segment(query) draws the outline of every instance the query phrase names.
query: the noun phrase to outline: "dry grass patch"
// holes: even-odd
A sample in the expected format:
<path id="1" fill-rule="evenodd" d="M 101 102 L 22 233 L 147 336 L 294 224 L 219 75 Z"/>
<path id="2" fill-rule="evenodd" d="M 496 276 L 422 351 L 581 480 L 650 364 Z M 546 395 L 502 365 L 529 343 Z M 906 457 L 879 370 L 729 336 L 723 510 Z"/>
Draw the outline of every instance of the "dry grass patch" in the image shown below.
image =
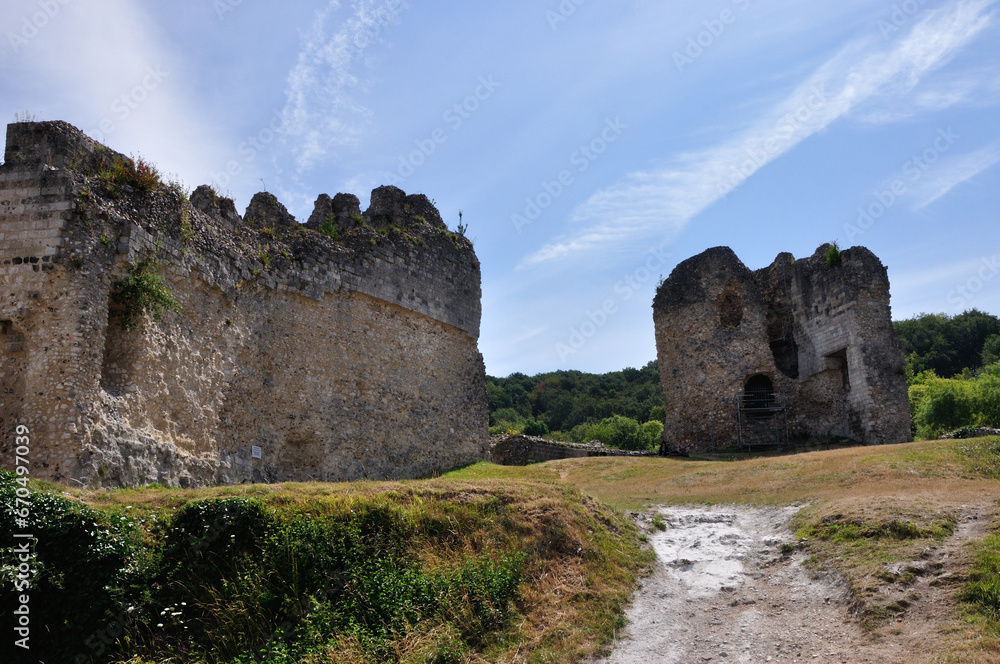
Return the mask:
<path id="1" fill-rule="evenodd" d="M 998 523 L 997 497 L 1000 493 L 1000 438 L 990 437 L 966 440 L 930 441 L 888 446 L 861 447 L 732 461 L 610 457 L 561 460 L 521 469 L 477 465 L 459 472 L 459 476 L 558 478 L 622 510 L 641 510 L 657 504 L 711 504 L 804 505 L 793 524 L 815 569 L 835 570 L 850 583 L 853 614 L 874 637 L 900 637 L 901 624 L 912 623 L 928 632 L 929 647 L 939 652 L 937 661 L 1000 664 L 1000 623 L 959 600 L 976 555 L 984 547 L 1000 547 L 1000 540 L 963 532 L 968 514 L 978 512 L 983 523 Z M 1000 599 L 1000 581 L 993 585 L 989 577 L 985 596 L 994 590 Z M 1000 551 L 994 551 L 997 575 L 1000 579 Z"/>
<path id="2" fill-rule="evenodd" d="M 835 499 L 846 496 L 889 497 L 900 495 L 923 496 L 932 499 L 952 497 L 957 501 L 977 502 L 997 489 L 996 477 L 1000 476 L 1000 439 L 995 437 L 960 441 L 930 441 L 887 446 L 858 447 L 777 457 L 766 457 L 729 462 L 659 458 L 602 457 L 559 460 L 522 469 L 499 469 L 484 463 L 459 472 L 456 477 L 516 477 L 521 476 L 558 478 L 619 509 L 636 510 L 655 504 L 703 503 L 708 504 L 731 503 L 782 505 Z"/>

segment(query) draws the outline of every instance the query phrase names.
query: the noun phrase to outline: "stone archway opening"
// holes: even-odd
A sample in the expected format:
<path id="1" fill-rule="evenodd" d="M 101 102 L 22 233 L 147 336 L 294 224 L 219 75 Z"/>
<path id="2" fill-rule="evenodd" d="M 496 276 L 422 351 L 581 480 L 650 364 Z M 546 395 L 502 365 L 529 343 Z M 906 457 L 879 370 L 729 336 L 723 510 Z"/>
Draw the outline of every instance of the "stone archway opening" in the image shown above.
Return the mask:
<path id="1" fill-rule="evenodd" d="M 773 408 L 776 402 L 773 382 L 767 375 L 757 374 L 748 379 L 744 386 L 743 407 L 753 414 L 767 415 L 767 410 Z"/>

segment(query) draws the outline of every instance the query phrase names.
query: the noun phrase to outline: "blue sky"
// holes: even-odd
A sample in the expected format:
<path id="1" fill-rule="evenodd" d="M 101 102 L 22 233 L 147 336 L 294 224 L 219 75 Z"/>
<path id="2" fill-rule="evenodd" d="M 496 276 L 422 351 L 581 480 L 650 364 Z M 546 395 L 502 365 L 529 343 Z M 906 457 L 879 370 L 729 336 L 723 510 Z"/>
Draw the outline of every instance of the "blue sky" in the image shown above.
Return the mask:
<path id="1" fill-rule="evenodd" d="M 318 0 L 280 7 L 255 0 L 210 0 L 170 3 L 105 0 L 98 6 L 78 0 L 7 0 L 0 8 L 0 119 L 26 110 L 39 119 L 65 119 L 119 151 L 145 156 L 191 188 L 206 182 L 233 196 L 241 212 L 255 192 L 267 187 L 303 222 L 319 193 L 355 192 L 366 206 L 370 189 L 386 182 L 432 198 L 452 228 L 462 210 L 483 269 L 482 349 L 490 375 L 563 369 L 606 371 L 644 364 L 655 357 L 651 303 L 656 285 L 678 262 L 715 245 L 730 245 L 750 268 L 766 267 L 781 250 L 805 257 L 825 241 L 870 247 L 889 268 L 894 318 L 973 308 L 1000 314 L 1000 250 L 997 231 L 1000 188 L 1000 4 L 995 0 L 793 2 L 789 0 L 608 1 L 578 0 L 491 3 Z"/>

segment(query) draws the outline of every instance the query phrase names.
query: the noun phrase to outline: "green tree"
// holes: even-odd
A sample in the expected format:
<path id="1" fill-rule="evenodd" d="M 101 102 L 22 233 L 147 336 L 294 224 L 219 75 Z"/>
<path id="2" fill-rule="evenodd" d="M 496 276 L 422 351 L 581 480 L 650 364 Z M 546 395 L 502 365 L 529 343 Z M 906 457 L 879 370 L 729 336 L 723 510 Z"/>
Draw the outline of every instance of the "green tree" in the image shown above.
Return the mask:
<path id="1" fill-rule="evenodd" d="M 984 367 L 1000 362 L 1000 334 L 992 334 L 984 342 L 981 353 L 981 362 Z"/>
<path id="2" fill-rule="evenodd" d="M 985 364 L 982 354 L 986 343 L 993 335 L 1000 334 L 1000 318 L 987 313 L 972 309 L 953 317 L 942 314 L 922 314 L 910 319 L 892 323 L 900 338 L 907 361 L 907 375 L 911 379 L 924 370 L 934 370 L 939 376 L 950 377 L 959 374 L 965 368 L 974 370 Z"/>

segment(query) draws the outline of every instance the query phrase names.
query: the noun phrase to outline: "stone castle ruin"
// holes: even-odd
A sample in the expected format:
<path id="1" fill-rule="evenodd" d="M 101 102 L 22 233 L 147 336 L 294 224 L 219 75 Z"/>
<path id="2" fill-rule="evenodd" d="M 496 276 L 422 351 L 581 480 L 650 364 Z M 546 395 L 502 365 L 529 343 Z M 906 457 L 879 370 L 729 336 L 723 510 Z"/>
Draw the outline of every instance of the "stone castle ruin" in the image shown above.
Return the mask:
<path id="1" fill-rule="evenodd" d="M 901 345 L 891 323 L 888 274 L 878 258 L 863 246 L 839 252 L 824 244 L 812 257 L 796 260 L 788 253 L 780 253 L 770 267 L 751 272 L 728 247 L 715 247 L 680 263 L 658 289 L 653 305 L 659 371 L 667 413 L 663 439 L 666 449 L 700 451 L 733 446 L 776 445 L 805 440 L 848 440 L 868 444 L 898 443 L 910 440 L 910 415 Z"/>
<path id="2" fill-rule="evenodd" d="M 27 425 L 31 439 L 29 459 L 32 477 L 93 486 L 126 486 L 150 483 L 185 486 L 252 481 L 386 479 L 428 475 L 484 458 L 489 441 L 484 364 L 477 347 L 481 300 L 479 263 L 468 239 L 449 231 L 428 198 L 385 186 L 372 191 L 370 207 L 362 213 L 354 195 L 320 196 L 308 222 L 300 225 L 272 194 L 258 193 L 241 218 L 231 200 L 202 185 L 187 199 L 177 188 L 154 184 L 146 190 L 125 177 L 133 163 L 61 121 L 10 124 L 0 179 L 0 449 L 5 468 L 14 465 L 14 427 Z M 179 306 L 167 306 L 159 320 L 134 308 L 159 278 Z"/>

